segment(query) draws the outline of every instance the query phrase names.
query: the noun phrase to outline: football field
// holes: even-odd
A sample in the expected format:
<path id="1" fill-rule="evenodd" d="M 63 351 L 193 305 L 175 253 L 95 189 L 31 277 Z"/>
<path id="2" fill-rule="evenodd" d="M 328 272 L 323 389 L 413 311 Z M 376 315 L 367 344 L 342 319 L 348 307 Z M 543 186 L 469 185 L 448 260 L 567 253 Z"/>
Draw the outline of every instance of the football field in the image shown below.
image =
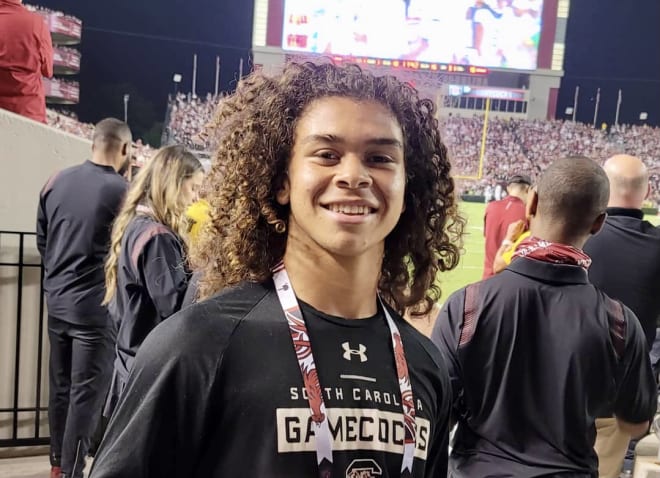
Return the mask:
<path id="1" fill-rule="evenodd" d="M 460 205 L 461 212 L 467 220 L 467 224 L 464 231 L 463 248 L 459 265 L 453 270 L 448 272 L 440 273 L 438 279 L 442 292 L 440 302 L 444 302 L 452 292 L 470 283 L 480 280 L 483 272 L 484 251 L 483 220 L 485 208 L 485 204 L 479 203 L 462 202 Z"/>
<path id="2" fill-rule="evenodd" d="M 470 283 L 480 280 L 483 270 L 484 251 L 483 220 L 485 208 L 485 204 L 477 203 L 461 202 L 460 207 L 462 213 L 467 220 L 465 231 L 463 252 L 458 266 L 454 270 L 439 274 L 438 281 L 442 291 L 440 302 L 444 302 L 452 292 Z M 660 224 L 658 216 L 648 216 L 644 218 L 655 225 Z"/>

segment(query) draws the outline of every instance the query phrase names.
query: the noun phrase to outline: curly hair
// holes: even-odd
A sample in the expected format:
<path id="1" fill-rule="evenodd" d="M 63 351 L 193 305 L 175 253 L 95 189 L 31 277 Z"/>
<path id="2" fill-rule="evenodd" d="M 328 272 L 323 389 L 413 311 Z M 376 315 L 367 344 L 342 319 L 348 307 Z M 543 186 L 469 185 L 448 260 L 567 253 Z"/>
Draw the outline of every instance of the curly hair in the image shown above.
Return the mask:
<path id="1" fill-rule="evenodd" d="M 284 256 L 287 236 L 284 232 L 290 207 L 278 205 L 275 197 L 284 180 L 293 146 L 297 122 L 311 103 L 318 99 L 331 96 L 377 101 L 392 111 L 403 131 L 406 178 L 405 209 L 393 231 L 386 237 L 379 289 L 384 300 L 400 313 L 412 306 L 416 315 L 426 314 L 440 297 L 440 289 L 435 280 L 438 272 L 452 269 L 458 264 L 465 221 L 458 212 L 447 149 L 441 140 L 434 103 L 429 99 L 421 99 L 415 89 L 392 76 L 376 76 L 353 64 L 338 66 L 331 63 L 289 63 L 279 75 L 271 76 L 256 71 L 240 82 L 235 93 L 222 100 L 210 128 L 218 147 L 211 169 L 206 179 L 211 215 L 190 255 L 195 266 L 200 271 L 200 297 L 204 298 L 242 281 L 263 282 L 271 277 L 271 270 Z"/>

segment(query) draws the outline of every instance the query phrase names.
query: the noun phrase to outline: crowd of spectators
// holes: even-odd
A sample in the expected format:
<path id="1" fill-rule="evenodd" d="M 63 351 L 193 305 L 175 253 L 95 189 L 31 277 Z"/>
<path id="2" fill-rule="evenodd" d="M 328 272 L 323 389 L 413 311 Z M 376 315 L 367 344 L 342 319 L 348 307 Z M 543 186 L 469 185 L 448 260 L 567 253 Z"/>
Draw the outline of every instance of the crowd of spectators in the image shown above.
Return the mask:
<path id="1" fill-rule="evenodd" d="M 64 18 L 72 20 L 78 22 L 79 20 L 75 17 L 71 15 L 66 14 L 60 11 L 54 10 L 38 5 L 24 4 L 25 7 L 29 10 L 40 14 L 45 16 L 49 15 L 53 15 Z"/>
<path id="2" fill-rule="evenodd" d="M 452 117 L 442 121 L 443 138 L 448 147 L 457 175 L 464 177 L 460 182 L 460 190 L 465 193 L 480 194 L 489 186 L 493 187 L 513 174 L 526 174 L 534 179 L 556 158 L 570 156 L 586 156 L 601 163 L 614 154 L 625 152 L 640 157 L 651 170 L 652 202 L 660 203 L 660 158 L 657 153 L 660 149 L 660 129 L 642 125 L 620 125 L 605 129 L 594 129 L 591 125 L 561 120 L 512 120 L 493 119 L 489 121 L 481 180 L 468 179 L 478 175 L 483 123 L 483 117 L 463 118 Z"/>
<path id="3" fill-rule="evenodd" d="M 58 111 L 48 108 L 47 111 L 47 124 L 58 129 L 79 137 L 91 140 L 94 132 L 94 124 L 84 123 L 78 120 L 76 114 L 67 110 Z M 137 139 L 133 144 L 133 154 L 136 166 L 141 166 L 153 155 L 154 151 L 148 144 L 144 144 L 141 139 Z"/>
<path id="4" fill-rule="evenodd" d="M 202 98 L 189 94 L 178 93 L 174 98 L 170 98 L 168 106 L 168 119 L 164 136 L 168 138 L 168 143 L 175 143 L 182 144 L 195 149 L 201 148 L 206 149 L 211 147 L 204 138 L 200 134 L 211 119 L 214 112 L 218 104 L 220 97 L 209 94 Z"/>
<path id="5" fill-rule="evenodd" d="M 660 140 L 660 129 L 643 125 L 621 125 L 603 129 L 596 129 L 587 124 L 560 120 L 530 120 L 493 118 L 489 120 L 481 180 L 477 180 L 483 128 L 483 116 L 469 118 L 450 117 L 442 120 L 440 126 L 458 179 L 459 191 L 466 194 L 482 194 L 489 185 L 492 189 L 512 174 L 528 174 L 533 180 L 556 158 L 568 156 L 587 156 L 601 163 L 614 154 L 624 152 L 638 156 L 647 164 L 651 172 L 652 202 L 656 204 L 660 203 Z M 180 143 L 196 149 L 212 149 L 202 133 L 211 118 L 220 98 L 209 94 L 203 98 L 180 93 L 170 100 L 165 135 L 168 143 Z M 49 111 L 49 123 L 79 135 L 89 137 L 92 126 L 81 124 L 66 117 L 53 117 Z"/>

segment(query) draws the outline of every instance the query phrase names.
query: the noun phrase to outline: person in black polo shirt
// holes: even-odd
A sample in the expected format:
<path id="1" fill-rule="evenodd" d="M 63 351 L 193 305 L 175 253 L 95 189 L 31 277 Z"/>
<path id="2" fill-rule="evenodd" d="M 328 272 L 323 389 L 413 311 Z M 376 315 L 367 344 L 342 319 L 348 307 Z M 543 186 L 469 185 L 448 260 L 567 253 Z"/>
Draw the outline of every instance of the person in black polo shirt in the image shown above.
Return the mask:
<path id="1" fill-rule="evenodd" d="M 111 376 L 115 330 L 106 308 L 101 305 L 105 291 L 104 260 L 109 248 L 111 227 L 127 189 L 127 183 L 119 173 L 128 163 L 132 138 L 128 125 L 116 119 L 109 118 L 99 122 L 94 130 L 91 160 L 59 172 L 50 178 L 40 193 L 37 223 L 37 243 L 45 268 L 44 287 L 48 309 L 48 323 L 50 346 L 50 378 L 49 421 L 51 441 L 51 477 L 82 477 L 85 460 L 100 414 Z"/>
<path id="2" fill-rule="evenodd" d="M 616 155 L 607 160 L 604 167 L 610 182 L 610 194 L 607 212 L 608 216 L 601 232 L 588 240 L 584 248 L 593 261 L 589 271 L 589 280 L 612 297 L 620 300 L 634 312 L 640 322 L 650 350 L 656 335 L 656 320 L 660 315 L 660 296 L 657 292 L 657 286 L 660 281 L 660 229 L 643 219 L 642 204 L 649 194 L 649 176 L 647 168 L 639 158 L 627 155 Z M 597 420 L 597 431 L 596 450 L 599 456 L 599 473 L 602 478 L 618 477 L 621 469 L 630 436 L 619 429 L 612 417 Z"/>
<path id="3" fill-rule="evenodd" d="M 447 359 L 453 390 L 453 417 L 458 423 L 450 464 L 450 477 L 597 477 L 598 459 L 593 449 L 595 437 L 595 417 L 614 413 L 620 427 L 632 435 L 644 434 L 655 411 L 656 391 L 644 333 L 637 319 L 630 310 L 589 283 L 587 273 L 590 259 L 581 249 L 588 237 L 600 229 L 604 221 L 609 192 L 608 179 L 601 167 L 588 158 L 569 158 L 555 161 L 542 175 L 528 202 L 531 236 L 520 244 L 511 264 L 495 277 L 468 286 L 452 295 L 444 306 L 434 328 L 432 337 Z"/>

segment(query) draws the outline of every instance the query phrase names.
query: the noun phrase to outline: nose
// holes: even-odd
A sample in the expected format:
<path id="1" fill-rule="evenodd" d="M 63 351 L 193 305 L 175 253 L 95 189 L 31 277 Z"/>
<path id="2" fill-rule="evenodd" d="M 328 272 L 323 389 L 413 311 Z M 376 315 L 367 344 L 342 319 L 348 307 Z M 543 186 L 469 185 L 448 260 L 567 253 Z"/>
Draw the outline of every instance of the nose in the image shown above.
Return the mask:
<path id="1" fill-rule="evenodd" d="M 338 166 L 338 170 L 335 176 L 335 184 L 339 187 L 353 189 L 365 188 L 371 186 L 373 181 L 368 168 L 360 157 L 356 155 L 345 155 Z"/>

